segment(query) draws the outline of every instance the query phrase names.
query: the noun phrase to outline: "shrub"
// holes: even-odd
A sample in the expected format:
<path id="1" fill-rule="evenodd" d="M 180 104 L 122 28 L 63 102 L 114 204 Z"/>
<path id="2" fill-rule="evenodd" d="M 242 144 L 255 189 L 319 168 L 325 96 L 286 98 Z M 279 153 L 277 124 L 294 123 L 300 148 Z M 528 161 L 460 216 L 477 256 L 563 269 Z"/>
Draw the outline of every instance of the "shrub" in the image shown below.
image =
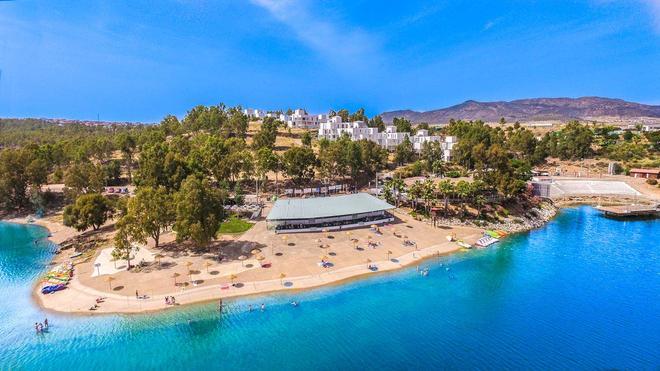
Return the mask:
<path id="1" fill-rule="evenodd" d="M 646 183 L 650 185 L 657 185 L 658 183 L 658 181 L 656 179 L 650 178 L 646 180 Z"/>

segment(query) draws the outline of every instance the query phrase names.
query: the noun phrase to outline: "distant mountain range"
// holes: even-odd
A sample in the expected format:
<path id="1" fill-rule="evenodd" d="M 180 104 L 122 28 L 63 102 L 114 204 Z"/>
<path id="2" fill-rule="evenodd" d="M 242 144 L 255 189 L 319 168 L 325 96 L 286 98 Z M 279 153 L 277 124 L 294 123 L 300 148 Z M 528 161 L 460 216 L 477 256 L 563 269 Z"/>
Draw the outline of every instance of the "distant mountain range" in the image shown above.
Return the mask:
<path id="1" fill-rule="evenodd" d="M 660 106 L 628 102 L 623 100 L 597 97 L 583 97 L 579 98 L 540 98 L 493 102 L 479 102 L 472 100 L 450 107 L 423 112 L 404 110 L 385 112 L 380 114 L 385 122 L 391 122 L 394 117 L 403 117 L 410 120 L 414 123 L 426 122 L 434 124 L 447 123 L 450 119 L 481 120 L 488 122 L 499 121 L 503 116 L 507 122 L 555 121 L 582 120 L 594 120 L 601 121 L 610 119 L 619 120 L 627 120 L 645 117 L 660 118 Z"/>

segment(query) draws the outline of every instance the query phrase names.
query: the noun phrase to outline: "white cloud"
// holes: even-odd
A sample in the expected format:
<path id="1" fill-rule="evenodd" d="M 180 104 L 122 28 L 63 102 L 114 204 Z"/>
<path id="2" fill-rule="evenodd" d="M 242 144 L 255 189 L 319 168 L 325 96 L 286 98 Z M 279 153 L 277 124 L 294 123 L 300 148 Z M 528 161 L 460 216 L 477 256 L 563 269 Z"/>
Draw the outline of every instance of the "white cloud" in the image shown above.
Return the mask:
<path id="1" fill-rule="evenodd" d="M 275 19 L 288 27 L 301 42 L 321 56 L 324 60 L 335 66 L 345 69 L 368 71 L 380 62 L 379 42 L 374 36 L 356 27 L 340 24 L 331 20 L 324 20 L 323 14 L 314 13 L 308 7 L 308 3 L 303 0 L 251 0 L 252 3 L 266 10 Z"/>
<path id="2" fill-rule="evenodd" d="M 656 30 L 656 31 L 660 33 L 660 0 L 640 0 L 643 2 L 649 7 L 651 15 L 653 18 L 654 26 Z"/>

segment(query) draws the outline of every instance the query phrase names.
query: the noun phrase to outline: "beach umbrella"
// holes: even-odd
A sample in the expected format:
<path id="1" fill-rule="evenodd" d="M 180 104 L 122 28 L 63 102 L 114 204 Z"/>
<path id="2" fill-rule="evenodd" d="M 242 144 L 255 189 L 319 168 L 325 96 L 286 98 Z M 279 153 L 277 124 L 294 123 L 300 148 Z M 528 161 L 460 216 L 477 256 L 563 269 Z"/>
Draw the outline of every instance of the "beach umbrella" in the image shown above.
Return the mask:
<path id="1" fill-rule="evenodd" d="M 112 281 L 116 279 L 115 278 L 111 276 L 107 276 L 109 277 L 106 277 L 106 280 L 109 284 L 110 289 L 112 290 Z"/>
<path id="2" fill-rule="evenodd" d="M 387 260 L 391 259 L 390 258 L 391 253 L 392 255 L 392 251 L 388 250 L 387 253 Z"/>
<path id="3" fill-rule="evenodd" d="M 283 279 L 286 278 L 286 274 L 284 273 L 280 273 L 280 278 L 282 286 L 283 284 Z"/>
<path id="4" fill-rule="evenodd" d="M 176 280 L 178 276 L 179 278 L 180 274 L 175 272 L 175 274 L 174 272 L 171 276 L 174 280 L 174 284 L 176 287 L 177 283 L 177 280 Z"/>
<path id="5" fill-rule="evenodd" d="M 159 253 L 156 253 L 154 256 L 154 257 L 157 261 L 159 268 L 161 265 L 161 258 L 162 258 L 165 256 Z"/>
<path id="6" fill-rule="evenodd" d="M 265 257 L 263 255 L 259 255 L 255 258 L 259 261 L 261 261 L 265 260 Z"/>
<path id="7" fill-rule="evenodd" d="M 238 258 L 239 262 L 240 260 L 242 264 L 243 267 L 244 265 L 244 260 L 248 259 L 246 258 L 248 257 L 244 255 L 240 255 Z"/>
<path id="8" fill-rule="evenodd" d="M 233 285 L 233 282 L 237 277 L 238 279 L 237 275 L 233 274 L 230 275 L 230 280 Z"/>
<path id="9" fill-rule="evenodd" d="M 194 264 L 193 263 L 189 261 L 187 261 L 184 263 L 188 270 L 189 279 L 192 280 L 191 275 L 192 274 L 191 271 L 190 267 Z"/>
<path id="10" fill-rule="evenodd" d="M 370 259 L 366 259 L 367 267 L 369 270 L 370 263 L 373 261 Z"/>
<path id="11" fill-rule="evenodd" d="M 205 261 L 204 265 L 206 268 L 207 273 L 209 272 L 208 268 L 214 264 L 208 261 Z"/>

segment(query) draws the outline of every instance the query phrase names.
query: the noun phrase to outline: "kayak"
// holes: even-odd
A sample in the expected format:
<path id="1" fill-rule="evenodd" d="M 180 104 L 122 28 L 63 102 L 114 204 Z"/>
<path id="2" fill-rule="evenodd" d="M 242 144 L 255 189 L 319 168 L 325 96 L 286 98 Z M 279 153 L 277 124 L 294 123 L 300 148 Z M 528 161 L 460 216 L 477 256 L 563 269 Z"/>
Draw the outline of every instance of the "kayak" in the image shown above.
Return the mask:
<path id="1" fill-rule="evenodd" d="M 44 294 L 49 294 L 58 291 L 63 290 L 66 286 L 63 284 L 59 284 L 57 285 L 52 285 L 46 286 L 41 289 L 41 293 Z"/>

